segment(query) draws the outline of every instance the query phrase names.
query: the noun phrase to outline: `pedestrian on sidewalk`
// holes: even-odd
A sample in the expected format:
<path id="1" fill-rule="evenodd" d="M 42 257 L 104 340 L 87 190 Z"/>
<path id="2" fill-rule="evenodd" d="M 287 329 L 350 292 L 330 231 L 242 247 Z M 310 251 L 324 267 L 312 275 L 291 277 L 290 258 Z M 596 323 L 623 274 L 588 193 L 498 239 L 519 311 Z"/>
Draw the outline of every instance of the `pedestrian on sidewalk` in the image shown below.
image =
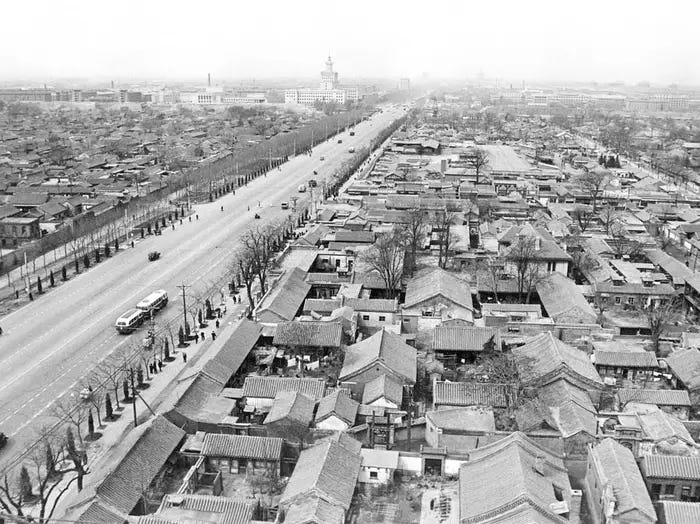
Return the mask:
<path id="1" fill-rule="evenodd" d="M 188 218 L 190 223 L 191 222 L 191 218 L 193 217 L 189 216 Z"/>
<path id="2" fill-rule="evenodd" d="M 194 215 L 196 216 L 196 220 L 200 219 L 199 218 L 198 214 Z"/>
<path id="3" fill-rule="evenodd" d="M 170 225 L 172 226 L 172 230 L 175 230 L 175 224 L 173 223 Z"/>
<path id="4" fill-rule="evenodd" d="M 201 337 L 201 341 L 204 342 L 205 340 L 205 333 L 203 330 L 200 334 Z"/>
<path id="5" fill-rule="evenodd" d="M 215 341 L 216 339 L 216 334 L 213 330 L 211 333 L 212 340 Z"/>
<path id="6" fill-rule="evenodd" d="M 158 365 L 159 371 L 161 371 L 162 373 L 163 363 L 161 359 L 160 360 L 159 358 Z"/>
<path id="7" fill-rule="evenodd" d="M 220 206 L 222 207 L 220 208 L 222 213 L 224 210 L 223 206 Z"/>
<path id="8" fill-rule="evenodd" d="M 250 211 L 250 206 L 248 206 L 247 210 Z"/>
<path id="9" fill-rule="evenodd" d="M 180 220 L 180 225 L 184 224 L 183 223 L 183 221 L 181 218 Z"/>
<path id="10" fill-rule="evenodd" d="M 215 323 L 217 330 L 220 326 L 220 323 L 218 319 L 217 319 Z"/>
<path id="11" fill-rule="evenodd" d="M 135 245 L 133 239 L 131 242 L 131 248 L 134 248 Z"/>
<path id="12" fill-rule="evenodd" d="M 182 358 L 184 363 L 188 362 L 187 361 L 187 355 L 183 350 L 182 354 Z"/>

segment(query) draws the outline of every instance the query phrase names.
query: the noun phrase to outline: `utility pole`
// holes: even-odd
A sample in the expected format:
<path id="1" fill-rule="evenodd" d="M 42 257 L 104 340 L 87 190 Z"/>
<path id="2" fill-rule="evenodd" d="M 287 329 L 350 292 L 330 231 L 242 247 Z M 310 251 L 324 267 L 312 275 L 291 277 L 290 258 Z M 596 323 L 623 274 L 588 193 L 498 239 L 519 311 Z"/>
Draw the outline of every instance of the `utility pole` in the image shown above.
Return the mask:
<path id="1" fill-rule="evenodd" d="M 184 285 L 184 281 L 180 286 L 176 286 L 181 289 L 182 293 L 183 313 L 183 329 L 184 329 L 187 323 L 187 318 L 186 297 L 186 289 L 192 286 L 190 286 Z"/>
<path id="2" fill-rule="evenodd" d="M 132 390 L 132 403 L 133 409 L 134 426 L 135 428 L 138 424 L 136 405 L 137 394 L 134 376 L 134 371 L 133 366 L 130 369 L 130 375 Z"/>
<path id="3" fill-rule="evenodd" d="M 315 147 L 314 146 L 314 130 L 312 127 L 311 132 L 311 148 Z"/>
<path id="4" fill-rule="evenodd" d="M 271 148 L 268 149 L 269 155 L 269 170 L 272 170 L 272 163 L 271 152 Z"/>

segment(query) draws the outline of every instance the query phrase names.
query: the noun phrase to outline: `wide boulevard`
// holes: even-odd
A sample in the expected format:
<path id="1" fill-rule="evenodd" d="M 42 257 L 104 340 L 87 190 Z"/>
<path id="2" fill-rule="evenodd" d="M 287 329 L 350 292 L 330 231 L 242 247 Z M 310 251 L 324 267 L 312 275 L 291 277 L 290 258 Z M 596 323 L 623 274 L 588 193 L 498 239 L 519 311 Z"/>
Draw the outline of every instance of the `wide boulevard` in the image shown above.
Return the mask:
<path id="1" fill-rule="evenodd" d="M 0 428 L 10 439 L 6 448 L 0 451 L 0 467 L 7 464 L 35 440 L 38 429 L 51 422 L 51 403 L 67 391 L 75 388 L 104 357 L 113 352 L 125 351 L 143 337 L 144 328 L 130 336 L 118 335 L 114 328 L 115 319 L 154 289 L 166 289 L 171 300 L 167 308 L 158 315 L 158 319 L 172 319 L 182 314 L 177 286 L 185 282 L 194 291 L 203 289 L 224 276 L 231 264 L 233 254 L 239 246 L 239 237 L 251 226 L 282 219 L 289 211 L 281 210 L 280 203 L 298 195 L 301 203 L 309 195 L 297 193 L 298 186 L 315 177 L 320 182 L 349 157 L 348 147 L 366 147 L 378 132 L 404 113 L 402 108 L 386 108 L 355 127 L 355 137 L 346 132 L 314 148 L 312 155 L 297 156 L 281 167 L 212 203 L 195 206 L 194 212 L 200 217 L 164 230 L 163 235 L 147 237 L 133 248 L 127 247 L 114 256 L 0 320 L 4 333 L 0 338 Z M 148 263 L 147 253 L 154 250 L 163 253 L 160 260 Z M 254 220 L 254 213 L 260 213 L 261 220 Z M 311 176 L 315 169 L 319 176 Z"/>

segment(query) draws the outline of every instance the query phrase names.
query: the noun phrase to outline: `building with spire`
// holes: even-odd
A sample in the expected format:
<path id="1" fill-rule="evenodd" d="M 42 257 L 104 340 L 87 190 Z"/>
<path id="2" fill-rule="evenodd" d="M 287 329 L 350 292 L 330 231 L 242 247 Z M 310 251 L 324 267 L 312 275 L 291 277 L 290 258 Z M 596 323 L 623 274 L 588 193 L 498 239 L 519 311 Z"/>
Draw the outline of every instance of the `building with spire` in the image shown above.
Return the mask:
<path id="1" fill-rule="evenodd" d="M 356 102 L 359 98 L 359 91 L 357 87 L 345 86 L 340 85 L 338 79 L 338 73 L 333 70 L 333 61 L 329 53 L 328 59 L 325 64 L 325 68 L 321 73 L 321 80 L 319 88 L 289 89 L 285 91 L 285 103 L 291 104 L 314 105 L 316 102 L 344 104 L 349 101 Z"/>

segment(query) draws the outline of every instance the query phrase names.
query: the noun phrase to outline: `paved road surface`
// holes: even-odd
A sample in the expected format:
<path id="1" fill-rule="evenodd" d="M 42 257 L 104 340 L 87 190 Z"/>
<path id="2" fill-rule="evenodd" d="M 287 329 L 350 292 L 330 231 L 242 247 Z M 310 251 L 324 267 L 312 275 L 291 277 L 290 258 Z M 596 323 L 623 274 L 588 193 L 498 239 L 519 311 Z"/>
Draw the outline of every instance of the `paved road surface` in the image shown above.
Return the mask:
<path id="1" fill-rule="evenodd" d="M 403 114 L 401 109 L 387 109 L 357 126 L 353 138 L 346 132 L 341 135 L 342 145 L 333 139 L 316 147 L 311 158 L 307 155 L 294 158 L 277 170 L 212 203 L 195 206 L 199 219 L 176 226 L 175 232 L 166 228 L 161 236 L 148 238 L 64 284 L 55 290 L 0 320 L 4 333 L 0 338 L 0 430 L 10 437 L 9 445 L 0 452 L 0 467 L 6 464 L 34 440 L 38 429 L 51 421 L 48 408 L 55 399 L 78 383 L 85 373 L 112 351 L 124 351 L 144 335 L 144 328 L 129 336 L 117 334 L 113 326 L 117 317 L 153 290 L 166 289 L 171 299 L 170 305 L 157 316 L 166 320 L 182 314 L 176 285 L 183 283 L 202 289 L 223 275 L 231 262 L 231 254 L 239 247 L 238 238 L 251 225 L 284 217 L 288 212 L 281 210 L 279 203 L 299 194 L 296 188 L 308 180 L 313 170 L 317 170 L 319 182 L 345 159 L 349 157 L 348 147 L 365 147 L 378 131 Z M 147 252 L 157 250 L 163 254 L 159 261 L 148 263 Z M 252 219 L 255 212 L 261 213 L 262 221 Z"/>

